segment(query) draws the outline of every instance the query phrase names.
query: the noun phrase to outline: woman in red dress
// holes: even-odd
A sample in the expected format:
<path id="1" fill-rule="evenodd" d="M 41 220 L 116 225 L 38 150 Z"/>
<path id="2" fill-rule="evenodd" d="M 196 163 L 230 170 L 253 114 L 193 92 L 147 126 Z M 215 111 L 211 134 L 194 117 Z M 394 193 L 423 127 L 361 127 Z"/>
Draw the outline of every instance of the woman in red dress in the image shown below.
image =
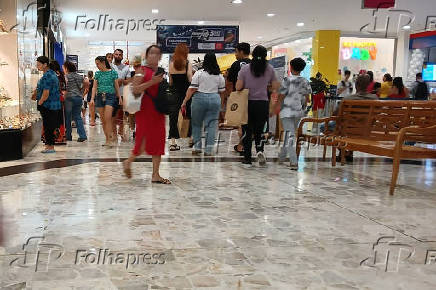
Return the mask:
<path id="1" fill-rule="evenodd" d="M 158 68 L 158 64 L 161 58 L 161 50 L 157 45 L 152 45 L 146 49 L 146 58 L 147 66 L 137 68 L 135 74 L 132 85 L 134 95 L 144 93 L 141 104 L 141 110 L 135 114 L 136 126 L 135 145 L 130 157 L 123 162 L 124 172 L 128 178 L 132 178 L 131 168 L 131 164 L 138 156 L 142 154 L 144 150 L 147 154 L 152 156 L 153 169 L 152 178 L 152 183 L 171 184 L 170 180 L 160 177 L 159 170 L 161 160 L 161 156 L 165 154 L 165 142 L 166 138 L 165 123 L 165 116 L 156 110 L 152 98 L 157 97 L 159 84 L 163 79 L 164 74 L 155 75 Z"/>

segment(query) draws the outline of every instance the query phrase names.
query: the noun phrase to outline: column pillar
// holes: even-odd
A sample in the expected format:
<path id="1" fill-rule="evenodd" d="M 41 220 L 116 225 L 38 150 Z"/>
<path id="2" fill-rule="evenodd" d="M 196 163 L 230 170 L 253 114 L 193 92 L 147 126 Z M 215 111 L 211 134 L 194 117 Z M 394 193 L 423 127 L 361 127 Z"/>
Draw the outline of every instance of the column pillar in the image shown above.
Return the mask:
<path id="1" fill-rule="evenodd" d="M 315 76 L 317 72 L 322 73 L 324 77 L 328 79 L 332 84 L 336 84 L 340 80 L 340 76 L 338 75 L 339 61 L 340 32 L 339 30 L 319 30 L 315 32 L 315 37 L 313 38 L 312 51 L 312 56 L 314 63 L 312 70 L 312 76 Z"/>

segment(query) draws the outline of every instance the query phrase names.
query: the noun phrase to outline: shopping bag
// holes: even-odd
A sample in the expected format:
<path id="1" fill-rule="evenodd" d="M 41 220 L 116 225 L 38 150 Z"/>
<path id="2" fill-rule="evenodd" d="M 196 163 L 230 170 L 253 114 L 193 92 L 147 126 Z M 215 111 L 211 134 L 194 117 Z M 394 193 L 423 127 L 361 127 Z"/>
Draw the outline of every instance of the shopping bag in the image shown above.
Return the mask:
<path id="1" fill-rule="evenodd" d="M 128 84 L 124 86 L 123 91 L 123 107 L 125 112 L 126 110 L 129 114 L 133 114 L 139 111 L 140 109 L 142 99 L 142 95 L 136 99 L 133 93 L 131 84 Z"/>
<path id="2" fill-rule="evenodd" d="M 238 127 L 244 125 L 248 123 L 248 93 L 249 93 L 248 89 L 244 89 L 246 90 L 240 91 L 232 92 L 229 97 L 227 103 L 225 118 L 225 122 L 226 126 L 231 126 Z"/>
<path id="3" fill-rule="evenodd" d="M 190 120 L 186 118 L 184 118 L 182 111 L 182 110 L 179 111 L 178 120 L 178 126 L 179 134 L 180 138 L 187 138 L 189 129 Z"/>

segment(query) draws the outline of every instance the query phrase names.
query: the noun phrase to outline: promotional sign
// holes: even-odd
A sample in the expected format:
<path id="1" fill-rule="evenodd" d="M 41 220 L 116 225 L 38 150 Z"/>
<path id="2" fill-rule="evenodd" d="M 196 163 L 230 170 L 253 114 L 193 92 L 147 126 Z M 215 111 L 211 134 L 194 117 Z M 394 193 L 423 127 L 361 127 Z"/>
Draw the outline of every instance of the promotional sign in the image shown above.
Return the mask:
<path id="1" fill-rule="evenodd" d="M 159 25 L 157 31 L 157 43 L 162 49 L 162 53 L 173 53 L 176 46 L 180 43 L 186 43 L 190 50 L 190 53 L 205 53 L 209 52 L 220 53 L 234 53 L 234 50 L 239 40 L 239 26 L 199 26 L 177 25 Z"/>
<path id="2" fill-rule="evenodd" d="M 363 0 L 362 3 L 362 8 L 365 9 L 385 9 L 395 7 L 395 0 Z"/>
<path id="3" fill-rule="evenodd" d="M 376 60 L 377 54 L 377 46 L 375 42 L 344 42 L 342 45 L 341 51 L 341 55 L 343 60 L 353 59 L 360 60 Z"/>
<path id="4" fill-rule="evenodd" d="M 75 65 L 78 70 L 78 55 L 68 55 L 67 53 L 66 57 L 66 61 L 69 61 L 75 64 Z"/>
<path id="5" fill-rule="evenodd" d="M 276 73 L 276 75 L 280 82 L 286 75 L 287 77 L 287 65 L 286 56 L 281 56 L 279 57 L 273 58 L 269 60 L 269 65 L 270 63 L 273 67 Z"/>

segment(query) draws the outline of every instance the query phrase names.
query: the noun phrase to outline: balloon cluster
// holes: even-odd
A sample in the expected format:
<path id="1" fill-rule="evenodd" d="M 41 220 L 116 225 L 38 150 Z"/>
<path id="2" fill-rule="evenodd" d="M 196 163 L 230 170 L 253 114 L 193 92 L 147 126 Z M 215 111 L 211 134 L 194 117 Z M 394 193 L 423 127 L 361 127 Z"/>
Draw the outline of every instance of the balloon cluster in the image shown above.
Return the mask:
<path id="1" fill-rule="evenodd" d="M 415 81 L 417 73 L 422 72 L 422 68 L 424 63 L 425 58 L 425 54 L 423 50 L 419 49 L 416 49 L 412 51 L 411 59 L 409 65 L 408 75 L 407 80 L 407 85 L 411 84 Z"/>

